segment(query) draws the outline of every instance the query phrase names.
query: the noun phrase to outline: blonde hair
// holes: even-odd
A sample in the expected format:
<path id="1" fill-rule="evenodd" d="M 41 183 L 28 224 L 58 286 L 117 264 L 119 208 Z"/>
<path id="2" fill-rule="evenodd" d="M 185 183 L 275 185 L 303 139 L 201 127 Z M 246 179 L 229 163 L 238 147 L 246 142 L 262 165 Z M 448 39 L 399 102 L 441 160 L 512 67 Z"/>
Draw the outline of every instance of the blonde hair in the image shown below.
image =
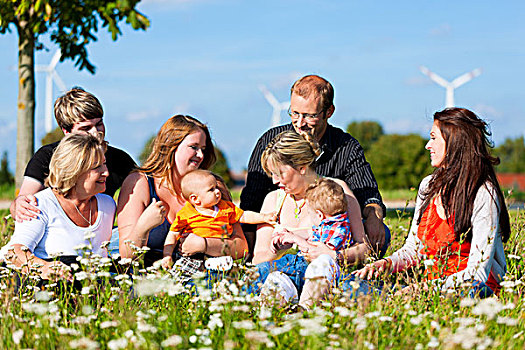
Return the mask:
<path id="1" fill-rule="evenodd" d="M 98 99 L 92 94 L 78 87 L 75 87 L 67 92 L 56 100 L 54 106 L 54 111 L 56 120 L 59 127 L 70 133 L 74 124 L 80 122 L 90 119 L 103 118 L 103 109 Z"/>
<path id="2" fill-rule="evenodd" d="M 188 200 L 191 195 L 195 193 L 202 184 L 203 180 L 209 177 L 213 177 L 216 181 L 217 179 L 213 173 L 207 170 L 198 169 L 185 174 L 181 180 L 181 191 L 184 198 Z"/>
<path id="3" fill-rule="evenodd" d="M 305 166 L 315 170 L 315 161 L 320 156 L 321 151 L 317 142 L 309 133 L 304 133 L 300 134 L 295 131 L 292 130 L 283 132 L 278 135 L 268 144 L 261 157 L 261 163 L 264 170 L 271 177 L 271 172 L 270 168 L 274 168 L 279 165 L 287 165 L 296 169 Z"/>
<path id="4" fill-rule="evenodd" d="M 319 97 L 319 104 L 322 110 L 327 110 L 333 105 L 334 95 L 334 90 L 332 85 L 325 79 L 319 76 L 315 75 L 308 75 L 301 78 L 295 82 L 291 88 L 291 94 L 295 94 L 302 97 L 306 99 L 310 97 L 313 93 L 315 97 Z"/>
<path id="5" fill-rule="evenodd" d="M 347 200 L 343 188 L 333 180 L 325 178 L 320 178 L 313 184 L 308 187 L 306 191 L 306 199 L 308 200 L 309 206 L 315 210 L 319 210 L 327 216 L 333 216 L 341 214 L 347 211 Z"/>
<path id="6" fill-rule="evenodd" d="M 90 134 L 67 134 L 61 141 L 55 150 L 52 156 L 49 167 L 49 175 L 45 181 L 45 185 L 65 196 L 69 195 L 71 190 L 76 184 L 79 177 L 85 172 L 103 163 L 104 157 L 107 147 L 107 142 L 103 140 L 103 133 L 98 133 L 96 137 Z"/>
<path id="7" fill-rule="evenodd" d="M 215 163 L 216 159 L 215 150 L 207 126 L 191 116 L 175 115 L 166 121 L 159 131 L 152 144 L 152 150 L 144 165 L 137 170 L 161 179 L 161 184 L 165 181 L 169 183 L 170 192 L 174 192 L 174 180 L 171 168 L 175 163 L 175 152 L 185 137 L 200 130 L 204 131 L 206 138 L 205 150 L 203 152 L 203 160 L 199 167 L 202 169 L 207 169 Z"/>

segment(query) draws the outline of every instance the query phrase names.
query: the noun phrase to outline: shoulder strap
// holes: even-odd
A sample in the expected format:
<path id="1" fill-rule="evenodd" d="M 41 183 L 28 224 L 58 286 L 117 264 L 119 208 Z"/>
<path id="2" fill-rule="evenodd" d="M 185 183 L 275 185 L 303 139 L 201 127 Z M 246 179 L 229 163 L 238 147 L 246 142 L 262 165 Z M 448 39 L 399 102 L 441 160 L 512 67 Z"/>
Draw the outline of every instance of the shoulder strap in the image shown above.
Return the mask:
<path id="1" fill-rule="evenodd" d="M 286 196 L 286 192 L 283 190 L 279 189 L 278 191 L 277 189 L 277 194 L 275 210 L 277 213 L 277 223 L 280 223 L 280 214 L 282 210 L 283 205 L 287 195 Z"/>
<path id="2" fill-rule="evenodd" d="M 150 199 L 151 201 L 154 197 L 158 202 L 160 200 L 155 190 L 154 178 L 151 176 L 147 174 L 146 173 L 146 177 L 148 181 L 150 195 Z"/>

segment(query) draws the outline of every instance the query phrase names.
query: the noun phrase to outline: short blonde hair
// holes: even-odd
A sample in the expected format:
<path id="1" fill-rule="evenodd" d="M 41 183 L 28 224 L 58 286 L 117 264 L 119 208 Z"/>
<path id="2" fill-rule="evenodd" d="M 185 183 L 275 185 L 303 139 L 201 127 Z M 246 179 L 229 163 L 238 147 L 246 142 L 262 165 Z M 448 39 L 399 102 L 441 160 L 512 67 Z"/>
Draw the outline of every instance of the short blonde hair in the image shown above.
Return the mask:
<path id="1" fill-rule="evenodd" d="M 51 159 L 49 167 L 49 175 L 45 181 L 45 185 L 65 196 L 69 195 L 72 188 L 75 186 L 80 175 L 89 170 L 103 163 L 104 155 L 107 148 L 107 142 L 103 140 L 103 134 L 98 132 L 98 136 L 94 136 L 90 134 L 67 134 L 61 141 L 55 150 Z"/>
<path id="2" fill-rule="evenodd" d="M 55 118 L 59 127 L 70 133 L 75 123 L 81 122 L 90 119 L 103 118 L 103 109 L 98 99 L 92 94 L 78 87 L 75 87 L 64 94 L 55 101 L 54 108 Z"/>
<path id="3" fill-rule="evenodd" d="M 161 179 L 161 185 L 164 181 L 168 182 L 170 190 L 173 195 L 174 181 L 171 168 L 175 163 L 175 153 L 178 147 L 185 137 L 197 131 L 201 130 L 205 133 L 206 139 L 205 149 L 203 152 L 203 160 L 200 166 L 201 169 L 209 169 L 216 161 L 215 149 L 207 126 L 191 116 L 176 115 L 167 120 L 159 131 L 152 144 L 152 151 L 142 167 L 138 168 L 137 170 Z"/>
<path id="4" fill-rule="evenodd" d="M 308 187 L 306 191 L 306 199 L 308 200 L 309 206 L 315 210 L 319 210 L 327 216 L 333 216 L 341 214 L 347 211 L 347 200 L 343 188 L 333 180 L 325 178 L 320 178 L 313 184 Z"/>
<path id="5" fill-rule="evenodd" d="M 315 169 L 315 160 L 320 156 L 321 151 L 317 142 L 310 134 L 306 133 L 299 134 L 295 131 L 292 130 L 283 132 L 278 135 L 268 144 L 261 157 L 261 165 L 268 176 L 272 176 L 270 168 L 274 168 L 279 165 L 288 165 L 296 169 L 304 166 Z"/>
<path id="6" fill-rule="evenodd" d="M 192 171 L 183 176 L 181 180 L 181 189 L 183 197 L 188 200 L 191 195 L 196 193 L 196 192 L 202 184 L 203 180 L 209 177 L 211 177 L 217 180 L 213 173 L 207 170 L 198 169 L 193 171 Z"/>

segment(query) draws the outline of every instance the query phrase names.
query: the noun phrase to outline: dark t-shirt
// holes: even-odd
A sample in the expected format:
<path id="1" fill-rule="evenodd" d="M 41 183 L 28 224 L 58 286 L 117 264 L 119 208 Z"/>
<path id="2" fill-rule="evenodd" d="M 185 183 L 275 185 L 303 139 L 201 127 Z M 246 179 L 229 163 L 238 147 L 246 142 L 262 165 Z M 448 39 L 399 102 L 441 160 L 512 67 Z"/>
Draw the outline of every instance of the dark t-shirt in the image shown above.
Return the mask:
<path id="1" fill-rule="evenodd" d="M 135 163 L 131 157 L 125 152 L 109 145 L 105 155 L 108 169 L 109 175 L 106 181 L 106 189 L 104 193 L 113 196 L 117 189 L 121 187 L 123 181 L 135 166 Z M 24 176 L 30 177 L 36 179 L 44 185 L 45 178 L 49 175 L 49 165 L 53 154 L 59 142 L 54 143 L 42 146 L 34 155 L 29 162 L 25 170 Z"/>

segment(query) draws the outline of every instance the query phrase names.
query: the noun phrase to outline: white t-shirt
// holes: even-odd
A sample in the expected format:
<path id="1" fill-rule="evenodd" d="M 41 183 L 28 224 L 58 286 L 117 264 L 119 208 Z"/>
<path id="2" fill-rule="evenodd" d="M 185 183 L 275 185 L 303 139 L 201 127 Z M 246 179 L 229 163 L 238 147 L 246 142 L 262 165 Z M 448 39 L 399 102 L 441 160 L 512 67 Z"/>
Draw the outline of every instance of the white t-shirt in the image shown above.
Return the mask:
<path id="1" fill-rule="evenodd" d="M 80 251 L 73 249 L 81 244 L 91 244 L 93 253 L 106 257 L 108 252 L 101 247 L 101 242 L 110 241 L 116 207 L 114 200 L 109 195 L 99 194 L 95 196 L 98 208 L 98 215 L 96 221 L 90 227 L 79 227 L 71 221 L 62 208 L 52 190 L 48 188 L 35 194 L 40 212 L 37 219 L 15 223 L 15 229 L 10 241 L 0 252 L 0 260 L 7 252 L 9 247 L 14 244 L 20 244 L 26 246 L 37 258 L 48 259 L 58 255 L 79 255 Z M 87 240 L 86 236 L 94 236 Z"/>

